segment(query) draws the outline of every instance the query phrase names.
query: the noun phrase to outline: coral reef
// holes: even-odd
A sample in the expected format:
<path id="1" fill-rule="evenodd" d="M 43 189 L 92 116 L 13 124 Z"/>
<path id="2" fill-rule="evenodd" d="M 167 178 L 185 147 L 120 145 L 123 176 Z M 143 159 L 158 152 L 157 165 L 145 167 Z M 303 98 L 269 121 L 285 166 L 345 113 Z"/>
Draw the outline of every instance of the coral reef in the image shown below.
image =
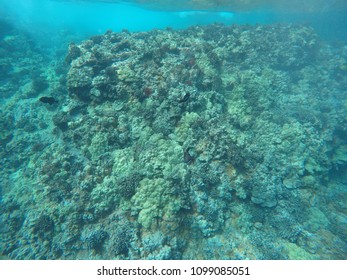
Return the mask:
<path id="1" fill-rule="evenodd" d="M 0 231 L 0 253 L 12 259 L 324 259 L 346 259 L 346 208 L 345 204 L 347 179 L 346 140 L 346 97 L 344 93 L 347 81 L 341 62 L 347 60 L 346 46 L 330 46 L 321 42 L 311 27 L 290 25 L 238 26 L 214 25 L 176 31 L 172 29 L 133 33 L 126 31 L 95 36 L 78 44 L 70 44 L 66 58 L 60 58 L 43 72 L 44 66 L 30 81 L 25 79 L 15 88 L 14 82 L 4 83 L 2 89 L 12 88 L 0 112 L 0 155 L 2 168 L 0 180 L 1 192 L 1 219 L 9 221 Z M 51 96 L 58 102 L 40 102 L 40 96 Z M 0 68 L 9 71 L 10 62 L 0 62 Z M 61 70 L 64 59 L 68 64 L 65 72 Z"/>

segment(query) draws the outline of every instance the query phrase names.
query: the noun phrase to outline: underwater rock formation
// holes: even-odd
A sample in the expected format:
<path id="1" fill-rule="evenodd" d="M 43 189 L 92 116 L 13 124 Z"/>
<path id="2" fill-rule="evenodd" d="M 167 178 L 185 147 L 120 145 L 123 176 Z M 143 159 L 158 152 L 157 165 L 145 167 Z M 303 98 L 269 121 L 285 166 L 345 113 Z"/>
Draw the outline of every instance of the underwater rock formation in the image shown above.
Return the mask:
<path id="1" fill-rule="evenodd" d="M 347 53 L 340 49 L 335 50 L 321 43 L 312 29 L 306 26 L 279 25 L 259 26 L 233 26 L 211 25 L 176 31 L 170 29 L 136 33 L 122 32 L 95 36 L 78 44 L 71 44 L 66 59 L 70 66 L 66 77 L 68 93 L 52 112 L 52 143 L 30 158 L 32 173 L 24 175 L 28 182 L 38 182 L 31 190 L 34 194 L 25 209 L 30 208 L 30 215 L 24 218 L 22 202 L 11 191 L 3 196 L 3 217 L 12 221 L 10 226 L 1 232 L 2 240 L 23 239 L 28 242 L 1 247 L 3 254 L 15 259 L 39 258 L 177 259 L 233 259 L 344 258 L 346 254 L 343 227 L 336 226 L 343 218 L 343 202 L 337 186 L 335 194 L 326 190 L 332 176 L 347 168 L 344 124 L 346 99 L 340 95 L 347 82 L 344 75 L 330 75 L 339 71 L 337 53 L 346 60 Z M 0 151 L 5 155 L 15 142 L 5 136 L 7 143 Z M 324 201 L 329 194 L 336 199 L 336 204 L 327 205 Z M 36 226 L 41 220 L 45 223 L 46 234 Z M 34 253 L 29 248 L 30 241 L 36 244 Z M 40 206 L 47 211 L 36 210 L 33 205 Z M 333 208 L 335 215 L 327 214 Z"/>

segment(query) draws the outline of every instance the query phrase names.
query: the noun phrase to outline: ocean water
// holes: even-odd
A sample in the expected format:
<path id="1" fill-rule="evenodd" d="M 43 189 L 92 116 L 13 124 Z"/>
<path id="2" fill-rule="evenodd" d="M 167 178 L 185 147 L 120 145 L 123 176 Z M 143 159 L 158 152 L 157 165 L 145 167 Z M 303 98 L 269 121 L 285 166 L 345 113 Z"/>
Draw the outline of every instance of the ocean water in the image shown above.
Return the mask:
<path id="1" fill-rule="evenodd" d="M 241 1 L 106 1 L 0 0 L 0 255 L 2 259 L 316 259 L 347 259 L 347 30 L 346 1 L 309 0 L 305 1 L 253 1 L 246 5 Z"/>

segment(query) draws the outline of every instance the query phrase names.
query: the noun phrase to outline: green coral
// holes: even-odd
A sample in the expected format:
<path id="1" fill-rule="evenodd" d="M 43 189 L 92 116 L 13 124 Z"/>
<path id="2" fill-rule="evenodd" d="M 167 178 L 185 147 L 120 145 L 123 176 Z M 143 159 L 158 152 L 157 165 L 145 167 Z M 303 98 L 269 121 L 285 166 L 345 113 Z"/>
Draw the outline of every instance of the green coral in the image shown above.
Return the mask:
<path id="1" fill-rule="evenodd" d="M 140 186 L 136 194 L 133 196 L 132 201 L 134 207 L 138 212 L 138 221 L 145 229 L 149 229 L 154 226 L 162 220 L 164 220 L 167 222 L 175 222 L 176 218 L 176 215 L 180 208 L 180 204 L 176 198 L 171 194 L 169 182 L 161 178 L 153 179 L 144 178 L 140 183 Z"/>
<path id="2" fill-rule="evenodd" d="M 342 145 L 338 147 L 337 148 L 334 152 L 332 159 L 333 162 L 337 164 L 346 164 L 347 162 L 347 145 Z"/>
<path id="3" fill-rule="evenodd" d="M 290 260 L 312 260 L 316 259 L 313 255 L 309 253 L 302 248 L 297 245 L 296 244 L 287 242 L 288 243 L 284 243 L 284 246 L 287 252 L 288 256 Z"/>
<path id="4" fill-rule="evenodd" d="M 128 66 L 130 65 L 123 65 L 125 66 L 121 66 L 117 71 L 117 75 L 119 80 L 126 82 L 132 82 L 136 81 L 136 75 L 134 71 Z"/>
<path id="5" fill-rule="evenodd" d="M 113 177 L 105 177 L 103 182 L 95 187 L 91 193 L 91 196 L 90 196 L 94 213 L 96 215 L 102 215 L 111 211 L 115 207 L 115 203 L 119 200 L 116 194 L 116 183 Z"/>
<path id="6" fill-rule="evenodd" d="M 177 139 L 177 141 L 182 143 L 186 141 L 188 139 L 189 135 L 192 135 L 192 127 L 191 129 L 192 124 L 198 120 L 200 118 L 198 114 L 194 112 L 186 112 L 182 117 L 175 130 L 175 139 Z"/>
<path id="7" fill-rule="evenodd" d="M 182 177 L 185 175 L 185 171 L 183 161 L 183 152 L 182 148 L 176 141 L 163 139 L 160 134 L 155 134 L 148 139 L 148 143 L 157 143 L 154 145 L 150 145 L 147 149 L 143 151 L 140 157 L 144 168 L 148 174 L 160 176 L 164 176 L 166 178 L 170 178 L 174 175 Z"/>
<path id="8" fill-rule="evenodd" d="M 308 220 L 305 222 L 305 226 L 308 230 L 312 232 L 316 232 L 321 229 L 327 229 L 329 224 L 329 221 L 322 211 L 320 210 L 316 207 L 311 207 L 309 210 Z"/>

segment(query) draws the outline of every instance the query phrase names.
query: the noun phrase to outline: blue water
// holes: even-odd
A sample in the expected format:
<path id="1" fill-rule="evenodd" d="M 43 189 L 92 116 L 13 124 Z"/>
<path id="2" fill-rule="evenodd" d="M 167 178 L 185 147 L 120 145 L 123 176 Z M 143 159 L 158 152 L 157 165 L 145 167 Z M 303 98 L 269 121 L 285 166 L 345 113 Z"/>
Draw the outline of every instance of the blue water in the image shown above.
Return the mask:
<path id="1" fill-rule="evenodd" d="M 267 0 L 251 1 L 257 5 L 235 5 L 241 1 L 170 1 L 116 1 L 0 0 L 0 259 L 347 259 L 347 207 L 347 124 L 347 30 L 346 1 L 304 1 Z"/>
<path id="2" fill-rule="evenodd" d="M 283 10 L 273 9 L 259 10 L 233 11 L 232 9 L 212 11 L 206 10 L 184 10 L 185 5 L 180 5 L 180 11 L 173 7 L 171 12 L 165 4 L 162 11 L 160 5 L 156 5 L 157 9 L 153 10 L 148 9 L 148 5 L 138 5 L 130 1 L 113 1 L 117 3 L 106 3 L 102 1 L 65 1 L 43 0 L 0 0 L 0 17 L 36 37 L 46 36 L 51 37 L 63 31 L 75 32 L 84 37 L 103 33 L 107 30 L 120 31 L 124 29 L 132 31 L 145 31 L 155 28 L 184 28 L 196 24 L 207 24 L 216 22 L 228 24 L 239 23 L 248 24 L 282 22 L 311 23 L 324 37 L 341 38 L 346 35 L 346 27 L 347 23 L 346 10 L 333 11 L 327 10 L 310 13 L 300 11 L 300 4 L 295 11 L 287 12 Z M 329 31 L 334 27 L 334 33 Z"/>
<path id="3" fill-rule="evenodd" d="M 88 2 L 61 2 L 42 0 L 17 0 L 11 1 L 1 0 L 0 4 L 2 17 L 6 18 L 17 26 L 31 33 L 40 33 L 57 32 L 63 29 L 80 32 L 83 34 L 94 34 L 103 33 L 107 30 L 111 29 L 115 31 L 119 31 L 123 29 L 127 29 L 131 31 L 144 31 L 155 28 L 163 28 L 168 27 L 179 28 L 183 28 L 193 24 L 206 24 L 216 22 L 233 23 L 233 13 L 228 12 L 188 11 L 169 12 L 167 11 L 149 10 L 139 6 L 128 4 L 119 4 Z"/>

